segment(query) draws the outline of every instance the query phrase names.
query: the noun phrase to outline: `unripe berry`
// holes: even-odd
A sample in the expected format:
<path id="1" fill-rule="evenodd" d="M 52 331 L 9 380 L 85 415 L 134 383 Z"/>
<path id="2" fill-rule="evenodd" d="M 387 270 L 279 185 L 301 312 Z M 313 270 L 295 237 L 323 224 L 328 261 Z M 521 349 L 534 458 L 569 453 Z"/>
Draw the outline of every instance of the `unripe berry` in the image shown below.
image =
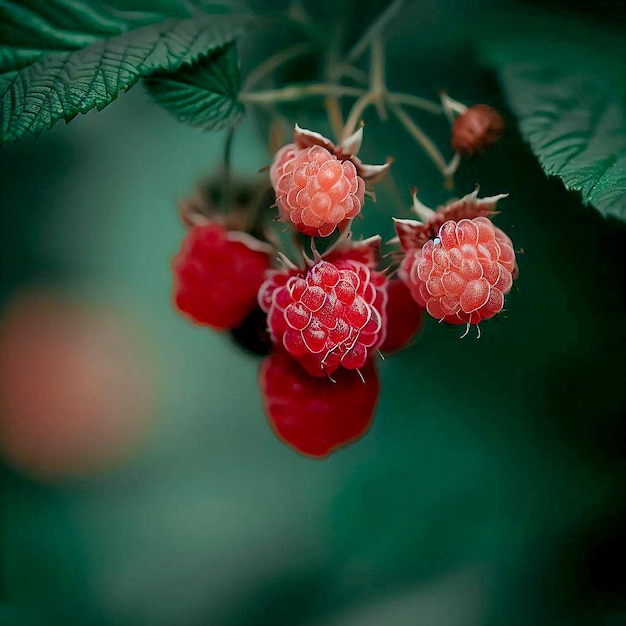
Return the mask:
<path id="1" fill-rule="evenodd" d="M 340 370 L 335 374 L 335 381 L 325 378 L 315 378 L 306 373 L 296 361 L 283 351 L 279 351 L 264 360 L 259 371 L 259 383 L 263 397 L 265 410 L 269 423 L 279 438 L 300 453 L 315 458 L 325 457 L 362 436 L 368 429 L 374 416 L 380 389 L 379 378 L 371 359 L 366 362 L 361 370 L 361 377 L 356 371 Z"/>
<path id="2" fill-rule="evenodd" d="M 210 222 L 190 228 L 182 243 L 181 250 L 172 262 L 174 277 L 174 300 L 179 311 L 198 324 L 207 325 L 217 330 L 231 329 L 240 325 L 256 306 L 258 290 L 270 265 L 269 247 L 245 233 L 225 230 L 221 225 Z"/>
<path id="3" fill-rule="evenodd" d="M 452 127 L 451 145 L 453 149 L 469 157 L 482 151 L 498 141 L 502 135 L 505 127 L 503 117 L 493 108 L 484 104 L 478 104 L 468 109 L 456 118 Z"/>

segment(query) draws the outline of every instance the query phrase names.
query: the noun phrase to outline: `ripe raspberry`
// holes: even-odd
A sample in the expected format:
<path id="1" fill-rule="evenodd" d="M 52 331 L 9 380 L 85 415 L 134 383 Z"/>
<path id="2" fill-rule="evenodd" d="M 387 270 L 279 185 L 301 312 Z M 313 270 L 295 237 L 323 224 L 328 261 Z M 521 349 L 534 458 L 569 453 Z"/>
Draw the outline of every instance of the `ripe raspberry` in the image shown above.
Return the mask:
<path id="1" fill-rule="evenodd" d="M 386 337 L 380 348 L 383 353 L 393 353 L 403 348 L 416 336 L 423 324 L 423 313 L 424 309 L 417 304 L 407 286 L 400 279 L 393 279 L 388 282 L 387 290 L 388 298 L 386 309 L 387 323 L 387 332 Z"/>
<path id="2" fill-rule="evenodd" d="M 359 369 L 364 365 L 370 352 L 376 349 L 384 339 L 385 332 L 386 278 L 381 273 L 372 271 L 364 264 L 349 260 L 333 263 L 321 260 L 305 274 L 271 274 L 259 290 L 259 306 L 268 313 L 268 325 L 274 342 L 282 345 L 313 376 L 330 375 L 340 367 L 348 369 Z"/>
<path id="3" fill-rule="evenodd" d="M 258 290 L 270 265 L 270 255 L 266 245 L 243 232 L 227 231 L 220 225 L 212 223 L 191 227 L 182 243 L 181 250 L 172 262 L 174 277 L 174 300 L 179 311 L 197 323 L 207 325 L 217 330 L 229 329 L 239 326 L 256 306 Z"/>
<path id="4" fill-rule="evenodd" d="M 500 114 L 493 108 L 484 104 L 478 104 L 468 109 L 456 118 L 452 127 L 451 145 L 453 149 L 469 157 L 481 152 L 498 141 L 504 132 L 504 121 Z"/>
<path id="5" fill-rule="evenodd" d="M 363 179 L 359 176 L 353 163 L 348 160 L 342 162 L 322 146 L 315 146 L 302 150 L 297 150 L 293 144 L 282 149 L 277 155 L 277 159 L 270 173 L 273 183 L 275 180 L 276 202 L 282 221 L 291 221 L 298 230 L 306 235 L 324 237 L 329 235 L 338 227 L 341 231 L 360 212 L 364 202 L 365 185 Z"/>
<path id="6" fill-rule="evenodd" d="M 514 250 L 510 239 L 487 218 L 479 217 L 472 219 L 464 219 L 458 222 L 448 221 L 441 226 L 437 239 L 427 241 L 419 252 L 414 254 L 410 268 L 404 266 L 405 274 L 417 303 L 425 307 L 430 315 L 453 324 L 477 324 L 484 319 L 490 319 L 503 308 L 505 294 L 510 291 L 516 269 Z"/>
<path id="7" fill-rule="evenodd" d="M 377 371 L 370 358 L 361 370 L 365 383 L 355 371 L 340 370 L 336 373 L 336 383 L 327 378 L 314 378 L 307 374 L 298 363 L 283 351 L 279 351 L 264 360 L 259 371 L 259 384 L 263 395 L 265 411 L 270 425 L 280 439 L 300 453 L 315 458 L 325 457 L 362 436 L 368 430 L 373 418 L 379 395 L 380 386 Z"/>

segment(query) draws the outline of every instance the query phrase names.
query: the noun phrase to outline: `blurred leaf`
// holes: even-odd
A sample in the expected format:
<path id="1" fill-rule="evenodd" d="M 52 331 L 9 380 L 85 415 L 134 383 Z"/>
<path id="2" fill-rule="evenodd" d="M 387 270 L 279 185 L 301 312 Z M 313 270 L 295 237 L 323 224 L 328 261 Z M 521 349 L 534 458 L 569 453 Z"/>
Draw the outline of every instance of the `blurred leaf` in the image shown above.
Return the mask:
<path id="1" fill-rule="evenodd" d="M 567 188 L 581 191 L 584 202 L 592 204 L 601 214 L 626 220 L 626 113 L 620 101 L 607 84 L 596 77 L 562 68 L 521 65 L 510 65 L 503 68 L 501 75 L 508 101 L 519 119 L 521 131 L 547 173 L 562 178 Z"/>
<path id="2" fill-rule="evenodd" d="M 216 50 L 192 65 L 184 67 L 177 71 L 155 74 L 146 81 L 146 87 L 155 100 L 174 115 L 180 121 L 192 126 L 199 127 L 205 130 L 217 130 L 237 124 L 243 115 L 243 106 L 237 99 L 241 87 L 238 53 L 234 42 Z"/>
<path id="3" fill-rule="evenodd" d="M 243 33 L 251 19 L 243 15 L 225 15 L 219 7 L 204 7 L 223 14 L 195 13 L 196 3 L 191 5 L 194 17 L 171 18 L 159 23 L 142 25 L 165 17 L 160 13 L 122 13 L 104 9 L 94 2 L 80 3 L 70 0 L 31 0 L 19 4 L 0 0 L 0 142 L 10 142 L 19 139 L 29 132 L 36 135 L 51 127 L 60 119 L 69 120 L 94 108 L 102 109 L 141 78 L 157 71 L 174 71 L 229 42 Z M 179 6 L 177 13 L 191 15 L 188 11 L 182 13 Z"/>

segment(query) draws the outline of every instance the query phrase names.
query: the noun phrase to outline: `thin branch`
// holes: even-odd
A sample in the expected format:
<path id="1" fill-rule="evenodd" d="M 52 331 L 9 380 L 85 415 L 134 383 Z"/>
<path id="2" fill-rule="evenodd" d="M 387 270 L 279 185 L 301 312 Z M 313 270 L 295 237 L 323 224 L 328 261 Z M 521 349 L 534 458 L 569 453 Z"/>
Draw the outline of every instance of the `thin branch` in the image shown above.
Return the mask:
<path id="1" fill-rule="evenodd" d="M 278 89 L 260 91 L 242 92 L 239 96 L 239 100 L 244 103 L 267 103 L 297 101 L 302 98 L 317 96 L 348 96 L 359 97 L 364 94 L 364 90 L 360 88 L 351 87 L 333 84 L 319 83 L 315 83 L 306 85 L 290 86 Z"/>
<path id="2" fill-rule="evenodd" d="M 350 111 L 343 130 L 342 139 L 344 140 L 350 136 L 355 130 L 365 109 L 376 100 L 380 96 L 370 91 L 369 92 L 362 94 L 354 104 Z"/>
<path id="3" fill-rule="evenodd" d="M 440 115 L 444 113 L 444 108 L 424 98 L 404 93 L 389 93 L 387 97 L 387 101 L 397 104 L 401 104 L 421 109 L 431 113 Z"/>
<path id="4" fill-rule="evenodd" d="M 371 77 L 370 90 L 378 96 L 374 101 L 380 120 L 387 120 L 387 115 L 383 99 L 387 92 L 385 77 L 385 53 L 384 44 L 380 36 L 376 36 L 372 41 L 371 50 Z"/>
<path id="5" fill-rule="evenodd" d="M 433 141 L 421 130 L 399 105 L 391 102 L 390 107 L 392 111 L 407 131 L 425 151 L 440 171 L 445 178 L 449 177 L 447 169 L 448 165 Z"/>
<path id="6" fill-rule="evenodd" d="M 368 85 L 369 79 L 367 72 L 347 63 L 341 63 L 336 65 L 333 73 L 333 77 L 338 79 L 345 76 L 345 77 L 363 85 Z"/>

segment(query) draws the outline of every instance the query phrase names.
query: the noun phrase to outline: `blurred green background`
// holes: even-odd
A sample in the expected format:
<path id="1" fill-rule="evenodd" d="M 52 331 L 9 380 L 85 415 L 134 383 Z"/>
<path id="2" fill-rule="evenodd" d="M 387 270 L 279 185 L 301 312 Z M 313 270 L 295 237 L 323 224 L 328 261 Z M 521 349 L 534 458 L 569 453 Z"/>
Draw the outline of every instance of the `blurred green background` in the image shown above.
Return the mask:
<path id="1" fill-rule="evenodd" d="M 193 193 L 196 180 L 218 170 L 224 136 L 203 134 L 176 123 L 137 87 L 109 108 L 0 151 L 1 281 L 0 374 L 2 390 L 36 389 L 25 410 L 16 399 L 2 400 L 0 494 L 0 624 L 219 625 L 441 626 L 618 625 L 626 623 L 624 456 L 625 358 L 624 227 L 601 218 L 555 180 L 548 180 L 518 135 L 511 116 L 507 138 L 483 159 L 462 166 L 454 192 L 445 191 L 435 170 L 394 124 L 382 125 L 368 111 L 364 160 L 393 156 L 396 188 L 382 184 L 377 205 L 370 204 L 363 232 L 392 236 L 390 217 L 410 203 L 409 185 L 419 185 L 422 201 L 434 206 L 481 183 L 481 195 L 510 192 L 496 221 L 520 248 L 520 276 L 507 302 L 508 314 L 483 325 L 481 340 L 431 321 L 413 347 L 381 364 L 382 395 L 373 428 L 362 440 L 321 462 L 300 457 L 274 437 L 265 419 L 256 382 L 257 360 L 237 349 L 228 337 L 188 324 L 171 308 L 169 263 L 183 236 L 176 201 Z M 463 41 L 448 45 L 444 55 L 432 33 L 410 47 L 399 37 L 389 45 L 393 88 L 434 97 L 440 87 L 464 102 L 486 101 L 507 112 L 496 81 Z M 238 129 L 234 149 L 236 171 L 253 175 L 271 159 L 253 115 Z M 429 130 L 444 143 L 448 129 L 439 121 Z M 415 66 L 415 77 L 397 70 Z"/>

